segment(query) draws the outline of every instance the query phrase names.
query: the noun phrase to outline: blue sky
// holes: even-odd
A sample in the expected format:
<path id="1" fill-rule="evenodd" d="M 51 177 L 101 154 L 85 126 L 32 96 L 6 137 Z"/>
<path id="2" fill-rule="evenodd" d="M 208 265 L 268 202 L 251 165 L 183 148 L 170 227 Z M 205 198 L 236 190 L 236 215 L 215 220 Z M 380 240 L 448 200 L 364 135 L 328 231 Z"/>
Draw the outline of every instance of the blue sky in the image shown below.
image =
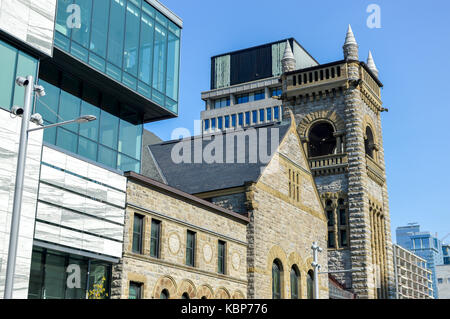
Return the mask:
<path id="1" fill-rule="evenodd" d="M 369 50 L 373 53 L 384 87 L 382 94 L 384 105 L 390 112 L 382 114 L 385 153 L 390 201 L 391 225 L 394 240 L 396 227 L 412 222 L 419 222 L 424 230 L 437 232 L 440 239 L 450 232 L 450 206 L 447 202 L 450 197 L 449 163 L 450 155 L 450 41 L 450 2 L 445 0 L 424 1 L 386 0 L 361 1 L 357 0 L 317 0 L 313 1 L 293 0 L 270 1 L 266 0 L 208 0 L 160 0 L 169 8 L 184 20 L 182 35 L 179 118 L 149 124 L 145 127 L 165 140 L 169 139 L 174 128 L 183 127 L 193 131 L 194 120 L 198 120 L 204 105 L 199 93 L 210 89 L 210 57 L 222 53 L 293 37 L 321 64 L 343 59 L 342 49 L 348 24 L 351 24 L 360 48 L 360 59 L 365 61 Z M 370 14 L 365 11 L 370 4 L 378 4 L 381 10 L 381 28 L 369 29 L 365 23 Z"/>

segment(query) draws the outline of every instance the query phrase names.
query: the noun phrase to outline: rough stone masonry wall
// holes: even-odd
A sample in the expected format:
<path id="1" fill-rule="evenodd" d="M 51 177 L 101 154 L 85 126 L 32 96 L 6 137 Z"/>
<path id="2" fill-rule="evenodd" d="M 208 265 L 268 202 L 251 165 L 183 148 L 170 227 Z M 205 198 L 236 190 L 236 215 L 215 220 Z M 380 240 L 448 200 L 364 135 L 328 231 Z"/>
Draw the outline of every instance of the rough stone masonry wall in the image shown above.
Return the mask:
<path id="1" fill-rule="evenodd" d="M 141 184 L 129 180 L 127 189 L 128 203 L 125 225 L 124 256 L 119 264 L 113 268 L 112 298 L 128 298 L 130 281 L 135 281 L 143 284 L 144 298 L 158 298 L 163 288 L 167 288 L 172 298 L 180 298 L 184 292 L 188 292 L 191 298 L 199 298 L 203 296 L 210 298 L 245 298 L 247 289 L 247 274 L 246 253 L 247 249 L 246 234 L 246 223 L 227 216 L 189 201 L 156 190 Z M 144 226 L 143 253 L 139 254 L 132 253 L 133 218 L 135 212 L 145 217 Z M 161 221 L 160 259 L 150 257 L 150 245 L 151 223 L 152 218 Z M 186 238 L 186 233 L 188 229 L 196 233 L 195 267 L 185 266 Z M 218 274 L 218 240 L 226 241 L 226 275 Z"/>
<path id="2" fill-rule="evenodd" d="M 300 298 L 307 298 L 307 272 L 311 270 L 312 254 L 311 246 L 313 242 L 318 242 L 319 246 L 326 248 L 327 227 L 326 221 L 312 177 L 306 164 L 306 159 L 300 149 L 300 143 L 294 130 L 291 130 L 280 147 L 279 151 L 265 169 L 259 181 L 251 189 L 252 218 L 249 227 L 249 252 L 248 256 L 249 276 L 249 282 L 248 297 L 253 298 L 272 298 L 272 265 L 275 259 L 280 259 L 283 268 L 282 283 L 282 298 L 290 298 L 291 289 L 289 277 L 292 265 L 296 265 L 300 271 Z M 289 169 L 298 171 L 300 175 L 300 203 L 289 197 Z M 324 275 L 319 275 L 320 298 L 328 298 L 328 277 Z M 325 272 L 327 268 L 327 258 L 326 249 L 324 252 L 319 254 L 319 262 Z"/>

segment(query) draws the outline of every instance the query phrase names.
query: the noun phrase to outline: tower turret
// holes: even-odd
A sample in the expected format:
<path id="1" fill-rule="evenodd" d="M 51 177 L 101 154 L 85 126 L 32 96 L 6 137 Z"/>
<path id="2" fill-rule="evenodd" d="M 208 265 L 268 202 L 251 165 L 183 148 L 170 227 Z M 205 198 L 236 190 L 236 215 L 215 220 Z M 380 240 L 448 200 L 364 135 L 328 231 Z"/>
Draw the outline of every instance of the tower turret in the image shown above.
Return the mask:
<path id="1" fill-rule="evenodd" d="M 291 47 L 289 43 L 289 40 L 286 41 L 286 46 L 284 54 L 282 60 L 281 59 L 282 65 L 283 73 L 291 71 L 294 71 L 296 68 L 296 61 L 293 54 Z"/>
<path id="2" fill-rule="evenodd" d="M 367 60 L 367 65 L 368 67 L 377 78 L 379 76 L 379 72 L 375 64 L 371 51 L 369 51 L 369 54 Z"/>
<path id="3" fill-rule="evenodd" d="M 359 47 L 357 43 L 351 27 L 349 24 L 348 28 L 345 42 L 343 47 L 345 60 L 359 60 L 359 53 L 358 51 Z"/>

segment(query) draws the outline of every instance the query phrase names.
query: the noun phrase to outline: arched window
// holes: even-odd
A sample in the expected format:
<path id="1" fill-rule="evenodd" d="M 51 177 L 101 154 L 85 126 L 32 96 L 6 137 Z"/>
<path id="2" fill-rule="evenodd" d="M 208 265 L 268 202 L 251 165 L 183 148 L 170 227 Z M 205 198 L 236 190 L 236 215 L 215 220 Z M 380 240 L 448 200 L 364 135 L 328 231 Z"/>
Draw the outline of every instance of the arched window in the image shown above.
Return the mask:
<path id="1" fill-rule="evenodd" d="M 273 262 L 272 269 L 272 285 L 273 299 L 281 299 L 282 281 L 281 283 L 282 277 L 282 267 L 281 262 L 277 259 Z"/>
<path id="2" fill-rule="evenodd" d="M 314 297 L 313 289 L 314 281 L 314 275 L 312 270 L 309 270 L 307 274 L 307 299 L 313 299 Z"/>
<path id="3" fill-rule="evenodd" d="M 291 269 L 290 275 L 291 293 L 291 299 L 299 299 L 299 285 L 300 279 L 299 281 L 300 275 L 297 265 L 293 265 Z"/>
<path id="4" fill-rule="evenodd" d="M 367 126 L 365 134 L 365 151 L 368 156 L 374 159 L 374 150 L 375 146 L 373 133 L 370 127 L 368 126 Z"/>
<path id="5" fill-rule="evenodd" d="M 168 290 L 166 289 L 162 290 L 162 291 L 160 295 L 160 299 L 169 299 L 170 295 Z"/>
<path id="6" fill-rule="evenodd" d="M 190 299 L 189 294 L 186 292 L 182 294 L 181 299 Z"/>
<path id="7" fill-rule="evenodd" d="M 325 122 L 320 122 L 322 123 L 315 124 L 310 131 L 309 136 L 309 153 L 310 157 L 315 157 L 328 155 L 336 153 L 337 141 L 334 135 L 335 130 L 333 126 L 329 123 Z"/>

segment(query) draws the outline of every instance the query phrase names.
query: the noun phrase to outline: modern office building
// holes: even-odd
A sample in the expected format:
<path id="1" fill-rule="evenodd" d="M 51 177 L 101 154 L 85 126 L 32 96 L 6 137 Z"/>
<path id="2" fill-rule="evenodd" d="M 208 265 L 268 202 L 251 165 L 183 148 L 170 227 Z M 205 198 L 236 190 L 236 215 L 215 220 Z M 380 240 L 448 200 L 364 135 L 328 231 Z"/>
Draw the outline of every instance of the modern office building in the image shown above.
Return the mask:
<path id="1" fill-rule="evenodd" d="M 281 61 L 288 46 L 290 51 L 293 47 L 293 54 L 296 59 L 296 67 L 300 69 L 318 65 L 318 63 L 295 39 L 291 38 L 254 47 L 215 56 L 211 58 L 211 89 L 201 94 L 202 98 L 205 102 L 206 108 L 201 114 L 204 132 L 232 129 L 273 122 L 279 122 L 283 119 L 280 99 L 281 93 L 280 75 L 283 73 Z"/>
<path id="2" fill-rule="evenodd" d="M 443 257 L 443 261 L 445 265 L 449 265 L 450 263 L 450 244 L 442 244 Z"/>
<path id="3" fill-rule="evenodd" d="M 411 224 L 406 226 L 398 227 L 396 231 L 397 243 L 404 248 L 411 251 L 415 254 L 426 260 L 428 269 L 431 270 L 432 274 L 433 294 L 435 299 L 439 299 L 438 291 L 436 273 L 436 266 L 444 264 L 442 244 L 440 240 L 429 232 L 420 231 L 420 225 L 416 224 Z"/>
<path id="4" fill-rule="evenodd" d="M 396 299 L 433 299 L 432 282 L 432 273 L 426 266 L 426 260 L 414 254 L 410 251 L 398 245 L 393 244 L 394 269 L 395 273 L 396 289 Z"/>
<path id="5" fill-rule="evenodd" d="M 437 283 L 439 299 L 450 299 L 450 264 L 447 264 L 443 265 L 437 265 L 436 267 L 436 271 Z"/>
<path id="6" fill-rule="evenodd" d="M 105 278 L 104 287 L 109 290 L 111 267 L 122 258 L 127 179 L 122 173 L 129 170 L 140 174 L 143 127 L 145 123 L 177 116 L 180 51 L 182 20 L 156 0 L 52 0 L 24 2 L 1 0 L 0 5 L 0 60 L 1 67 L 0 112 L 2 124 L 2 160 L 2 200 L 0 204 L 2 237 L 1 244 L 0 291 L 2 295 L 4 287 L 15 172 L 20 119 L 12 117 L 10 112 L 12 105 L 23 105 L 24 89 L 15 84 L 15 77 L 33 75 L 36 84 L 44 86 L 47 95 L 33 98 L 33 113 L 41 113 L 45 125 L 75 119 L 83 115 L 95 115 L 97 120 L 89 123 L 65 125 L 30 134 L 30 146 L 28 152 L 25 196 L 27 203 L 22 209 L 21 228 L 13 298 L 86 298 L 88 290 Z M 80 279 L 73 288 L 65 284 L 72 273 Z"/>

